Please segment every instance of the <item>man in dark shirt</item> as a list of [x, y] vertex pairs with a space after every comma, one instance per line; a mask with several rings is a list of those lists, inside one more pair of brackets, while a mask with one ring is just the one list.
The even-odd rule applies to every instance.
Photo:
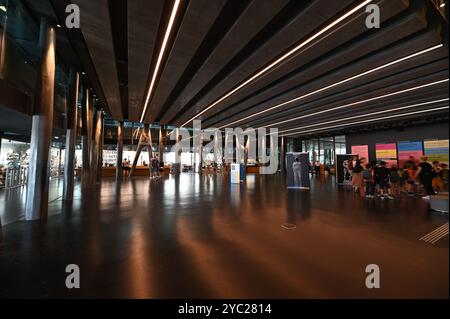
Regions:
[[433, 174], [433, 168], [431, 164], [427, 162], [428, 158], [426, 157], [422, 157], [416, 173], [416, 178], [417, 176], [424, 187], [428, 195], [428, 196], [422, 197], [425, 199], [429, 199], [430, 194], [431, 195], [435, 195], [436, 194], [434, 189], [433, 188], [432, 184]]
[[389, 193], [390, 174], [390, 170], [386, 167], [386, 162], [382, 161], [380, 164], [380, 166], [375, 169], [375, 178], [376, 182], [379, 186], [380, 196], [382, 199], [386, 198], [390, 199], [394, 199]]

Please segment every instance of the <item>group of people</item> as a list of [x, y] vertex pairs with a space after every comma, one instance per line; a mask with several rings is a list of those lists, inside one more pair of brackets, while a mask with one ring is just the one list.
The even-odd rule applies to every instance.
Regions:
[[404, 163], [402, 168], [397, 168], [396, 166], [388, 167], [386, 161], [374, 162], [367, 162], [365, 158], [358, 159], [355, 157], [350, 160], [348, 169], [351, 175], [352, 187], [355, 192], [359, 192], [369, 198], [393, 199], [398, 196], [403, 192], [410, 196], [414, 196], [420, 193], [420, 187], [422, 186], [426, 193], [425, 199], [429, 199], [429, 196], [434, 195], [441, 191], [448, 191], [448, 165], [437, 161], [430, 164], [426, 156], [420, 158], [419, 162], [412, 156]]
[[[160, 168], [161, 166], [157, 156], [155, 156], [151, 159], [150, 166], [150, 177], [151, 179], [160, 177], [161, 176], [160, 172]], [[123, 173], [124, 171], [124, 176], [128, 177], [130, 174], [132, 165], [130, 160], [129, 159], [125, 159], [122, 163]], [[144, 160], [143, 164], [144, 166], [148, 166], [146, 162]]]

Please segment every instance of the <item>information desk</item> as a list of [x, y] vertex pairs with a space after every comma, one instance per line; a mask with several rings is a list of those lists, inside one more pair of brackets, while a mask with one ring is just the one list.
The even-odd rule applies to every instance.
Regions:
[[249, 174], [259, 174], [259, 165], [253, 165], [251, 166], [247, 166], [246, 169], [246, 173]]

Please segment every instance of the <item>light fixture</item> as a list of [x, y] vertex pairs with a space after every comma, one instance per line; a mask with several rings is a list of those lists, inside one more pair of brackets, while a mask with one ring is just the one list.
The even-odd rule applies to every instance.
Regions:
[[373, 0], [368, 0], [363, 2], [346, 13], [301, 43], [271, 63], [255, 74], [211, 104], [202, 111], [184, 123], [181, 127], [182, 127], [203, 114], [238, 91], [266, 73], [282, 62], [296, 53], [302, 48], [327, 31], [335, 26], [343, 20], [371, 2]]
[[140, 122], [143, 122], [148, 108], [148, 104], [151, 96], [153, 92], [157, 76], [159, 74], [159, 70], [161, 66], [162, 59], [164, 55], [167, 45], [173, 26], [176, 16], [180, 4], [180, 0], [175, 0], [174, 6], [173, 6], [168, 25], [167, 26], [164, 37], [158, 56], [155, 67], [147, 93], [141, 117]]
[[61, 28], [61, 25], [59, 24], [55, 25], [59, 28]]
[[449, 81], [449, 79], [441, 80], [429, 83], [398, 91], [367, 99], [335, 107], [324, 110], [306, 114], [304, 115], [273, 123], [266, 126], [267, 127], [271, 127], [297, 120], [314, 116], [321, 114], [327, 113], [329, 112], [346, 108], [360, 104], [385, 98], [404, 93], [431, 86]]
[[7, 12], [7, 8], [3, 5], [1, 5], [0, 8], [1, 11], [6, 12]]
[[[317, 131], [326, 130], [340, 127], [360, 124], [378, 121], [381, 120], [389, 119], [407, 116], [412, 115], [425, 113], [443, 110], [445, 109], [449, 109], [449, 106], [444, 106], [446, 107], [441, 107], [424, 110], [405, 113], [388, 116], [372, 119], [364, 120], [353, 122], [320, 128], [304, 131], [289, 133], [280, 135], [280, 137], [292, 135], [296, 135], [300, 134], [309, 133]], [[346, 119], [351, 119], [354, 117], [350, 117]]]
[[227, 124], [220, 127], [221, 128], [238, 123], [243, 121], [265, 113], [281, 107], [293, 102], [295, 102], [305, 98], [324, 91], [337, 86], [370, 74], [380, 70], [391, 66], [396, 64], [418, 56], [439, 48], [443, 47], [443, 44], [439, 44], [420, 51], [387, 63], [385, 64], [350, 77], [319, 89], [305, 94], [295, 98], [279, 104], [273, 106], [240, 119]]
[[[370, 113], [353, 116], [351, 118], [353, 119], [366, 117], [386, 113], [403, 110], [421, 106], [437, 103], [447, 101], [450, 99], [448, 98], [444, 98], [446, 99], [442, 99], [415, 104], [384, 110]], [[303, 129], [310, 128], [316, 126], [329, 124], [339, 122], [341, 122], [349, 119], [350, 118], [345, 118], [343, 119], [337, 119], [319, 123], [312, 124], [300, 127], [293, 128], [280, 131], [277, 133], [284, 133], [292, 131], [297, 131]]]
[[85, 75], [85, 72], [83, 70], [82, 75]]
[[441, 8], [445, 7], [445, 2], [441, 3], [439, 7]]

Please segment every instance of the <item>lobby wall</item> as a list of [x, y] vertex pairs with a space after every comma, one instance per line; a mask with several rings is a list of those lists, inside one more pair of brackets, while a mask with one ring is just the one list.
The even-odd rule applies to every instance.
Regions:
[[381, 130], [369, 132], [360, 132], [353, 134], [346, 135], [346, 149], [348, 154], [351, 154], [351, 145], [368, 145], [369, 153], [369, 160], [376, 160], [375, 149], [375, 145], [378, 143], [396, 143], [402, 141], [420, 141], [434, 139], [449, 139], [449, 125], [448, 121], [443, 123], [437, 123], [407, 127], [402, 129], [397, 129]]

